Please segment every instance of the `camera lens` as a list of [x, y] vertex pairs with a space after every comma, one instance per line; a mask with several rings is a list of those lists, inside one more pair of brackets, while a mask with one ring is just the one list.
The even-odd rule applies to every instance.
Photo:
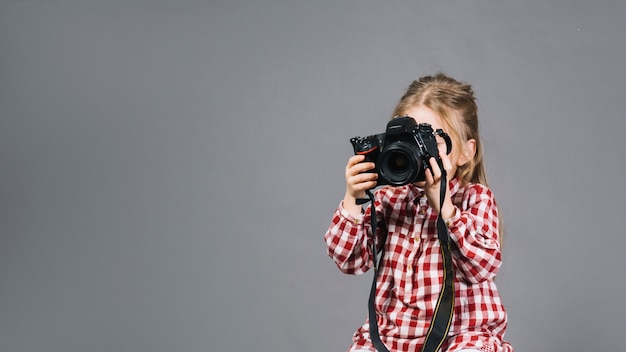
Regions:
[[395, 142], [386, 147], [384, 151], [380, 156], [379, 161], [379, 168], [381, 176], [392, 186], [399, 186], [408, 184], [416, 180], [418, 174], [421, 168], [421, 161], [418, 157], [418, 152], [416, 148], [409, 144], [404, 142]]
[[395, 154], [390, 155], [388, 167], [389, 165], [389, 171], [393, 173], [401, 173], [406, 172], [406, 169], [409, 163], [409, 161], [406, 155], [399, 153], [395, 153]]

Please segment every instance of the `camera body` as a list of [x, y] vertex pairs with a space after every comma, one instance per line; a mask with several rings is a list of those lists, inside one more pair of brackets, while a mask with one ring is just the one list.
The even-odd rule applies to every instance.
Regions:
[[451, 152], [451, 141], [449, 136], [440, 129], [434, 131], [431, 125], [426, 123], [417, 124], [414, 119], [408, 116], [396, 116], [387, 125], [386, 132], [363, 137], [354, 137], [350, 139], [354, 149], [355, 154], [365, 155], [365, 161], [374, 162], [376, 167], [370, 171], [378, 174], [377, 186], [382, 185], [400, 186], [425, 180], [425, 171], [429, 166], [428, 160], [433, 156], [441, 166], [436, 137], [438, 135], [444, 138], [447, 147], [446, 154]]

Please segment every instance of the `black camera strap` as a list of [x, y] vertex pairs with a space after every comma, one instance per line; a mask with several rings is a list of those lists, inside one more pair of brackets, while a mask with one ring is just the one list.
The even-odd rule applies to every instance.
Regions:
[[[371, 190], [367, 190], [366, 193], [368, 195], [370, 203], [370, 211], [371, 233], [372, 240], [371, 243], [371, 251], [373, 259], [374, 271], [374, 276], [371, 287], [368, 303], [369, 326], [370, 338], [373, 344], [379, 352], [389, 352], [389, 351], [381, 340], [379, 334], [377, 317], [375, 307], [376, 285], [380, 267], [383, 259], [385, 241], [386, 239], [386, 225], [385, 229], [381, 229], [381, 233], [384, 237], [381, 245], [380, 262], [377, 258], [376, 232], [377, 228], [377, 219], [375, 207], [375, 198]], [[369, 200], [367, 199], [357, 199], [357, 204], [363, 204]]]
[[[454, 307], [454, 275], [451, 256], [450, 240], [447, 225], [439, 213], [437, 220], [437, 228], [444, 265], [444, 278], [442, 287], [423, 347], [420, 352], [437, 352], [447, 337], [451, 325]], [[377, 351], [382, 352], [390, 352], [380, 338], [375, 307], [376, 284], [384, 252], [385, 239], [381, 245], [380, 262], [377, 258], [376, 238], [377, 220], [374, 195], [369, 189], [367, 193], [370, 202], [370, 212], [372, 244], [371, 249], [374, 267], [374, 277], [370, 292], [368, 304], [370, 338]], [[440, 160], [437, 160], [442, 171], [440, 193], [440, 206], [444, 203], [447, 182], [446, 173]], [[358, 199], [357, 204], [364, 204], [368, 199]], [[387, 238], [385, 232], [383, 239]]]
[[[451, 247], [450, 238], [447, 226], [441, 215], [440, 210], [437, 220], [437, 229], [444, 266], [443, 275], [443, 285], [436, 304], [435, 311], [430, 324], [424, 344], [422, 348], [421, 352], [437, 352], [447, 337], [452, 321], [454, 310], [454, 301], [455, 297], [454, 288], [454, 274], [451, 253]], [[447, 174], [440, 159], [439, 158], [438, 163], [442, 173], [441, 177], [440, 194], [440, 206], [443, 207], [447, 183]]]

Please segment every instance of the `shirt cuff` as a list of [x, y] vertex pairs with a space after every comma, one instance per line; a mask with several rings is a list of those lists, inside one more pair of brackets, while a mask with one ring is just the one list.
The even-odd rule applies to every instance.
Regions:
[[455, 213], [453, 217], [449, 218], [445, 218], [443, 219], [447, 227], [450, 229], [461, 216], [461, 210], [457, 207], [455, 205]]
[[363, 212], [357, 216], [354, 216], [347, 211], [343, 206], [343, 201], [341, 201], [338, 208], [338, 213], [339, 211], [340, 216], [353, 223], [359, 225], [363, 223], [363, 220], [364, 216]]

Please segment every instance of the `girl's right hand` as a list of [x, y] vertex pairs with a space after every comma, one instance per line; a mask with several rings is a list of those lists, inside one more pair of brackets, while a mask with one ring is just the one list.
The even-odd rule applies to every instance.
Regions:
[[375, 164], [372, 162], [362, 162], [366, 159], [364, 155], [355, 155], [349, 158], [345, 171], [346, 185], [346, 192], [343, 204], [345, 209], [355, 215], [361, 212], [361, 206], [356, 204], [356, 198], [365, 198], [366, 194], [365, 191], [375, 187], [377, 183], [378, 174], [374, 172], [366, 172], [375, 168]]

